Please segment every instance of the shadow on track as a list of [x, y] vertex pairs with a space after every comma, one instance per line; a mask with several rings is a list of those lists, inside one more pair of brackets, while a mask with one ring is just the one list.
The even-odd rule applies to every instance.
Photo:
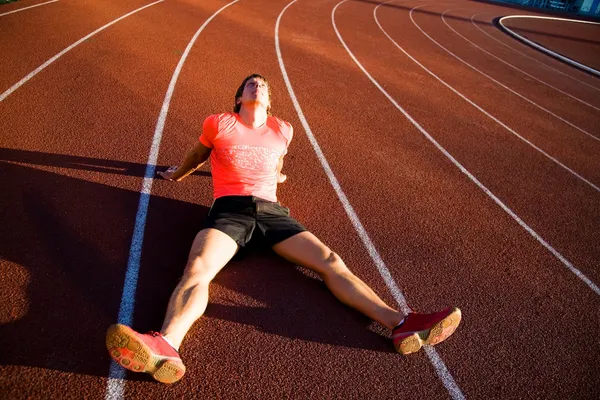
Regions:
[[[0, 148], [0, 162], [11, 162], [38, 165], [97, 172], [138, 177], [145, 177], [146, 165], [142, 164], [111, 160], [99, 159], [68, 155], [58, 154], [44, 153], [32, 151]], [[191, 175], [200, 176], [210, 176], [210, 173], [205, 171], [196, 171]], [[156, 170], [165, 170], [169, 166], [157, 166]]]
[[[103, 344], [106, 328], [116, 320], [139, 197], [139, 193], [70, 177], [57, 173], [40, 170], [22, 163], [116, 173], [142, 177], [146, 165], [16, 150], [0, 149], [0, 172], [3, 194], [0, 200], [0, 262], [2, 266], [2, 280], [0, 322], [0, 365], [20, 365], [103, 376], [107, 375], [109, 359]], [[170, 215], [152, 235], [177, 234], [186, 239], [164, 244], [164, 251], [174, 254], [185, 254], [199, 223], [207, 216], [207, 207], [154, 196], [149, 203], [158, 214]], [[152, 267], [147, 261], [142, 268]]]
[[[102, 376], [108, 373], [109, 358], [104, 346], [104, 335], [108, 326], [116, 321], [140, 193], [37, 169], [27, 164], [95, 171], [139, 177], [144, 177], [145, 165], [141, 164], [0, 148], [0, 171], [3, 195], [0, 199], [0, 263], [2, 274], [0, 295], [0, 366], [16, 365]], [[301, 272], [269, 250], [256, 249], [247, 252], [241, 259], [235, 260], [218, 275], [213, 285], [222, 289], [216, 290], [204, 318], [225, 320], [250, 326], [270, 334], [308, 341], [387, 352], [393, 351], [389, 340], [378, 333], [362, 328], [371, 324], [368, 319], [340, 304], [327, 290], [321, 280], [306, 271]], [[208, 207], [153, 195], [150, 201], [136, 301], [134, 327], [141, 331], [160, 328], [169, 297], [183, 271], [190, 245], [208, 211]], [[223, 289], [259, 300], [266, 308], [235, 304], [218, 297]], [[193, 328], [187, 340], [202, 341], [202, 333]], [[207, 172], [195, 172], [204, 177]]]

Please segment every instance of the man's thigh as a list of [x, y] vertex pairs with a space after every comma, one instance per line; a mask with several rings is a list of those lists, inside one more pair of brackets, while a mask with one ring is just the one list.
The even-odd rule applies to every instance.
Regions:
[[287, 260], [293, 263], [312, 270], [321, 275], [326, 274], [332, 271], [333, 266], [331, 262], [333, 258], [338, 259], [329, 248], [323, 243], [313, 234], [307, 231], [303, 231], [277, 244], [272, 247], [273, 251]]
[[213, 228], [207, 228], [200, 231], [196, 236], [191, 247], [188, 259], [188, 272], [201, 273], [211, 279], [227, 264], [236, 253], [239, 248], [238, 244], [229, 236], [225, 233]]

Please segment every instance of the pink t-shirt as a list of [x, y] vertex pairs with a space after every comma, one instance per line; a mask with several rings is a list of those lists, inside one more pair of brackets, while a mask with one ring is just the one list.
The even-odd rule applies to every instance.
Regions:
[[293, 129], [290, 124], [275, 117], [268, 116], [266, 124], [258, 128], [251, 128], [245, 125], [237, 113], [223, 113], [209, 116], [203, 123], [203, 131], [199, 139], [202, 144], [212, 149], [210, 158], [215, 199], [224, 196], [234, 195], [259, 197], [271, 201], [277, 201], [276, 195], [277, 179], [277, 167], [280, 157], [286, 154], [288, 147], [293, 135]]

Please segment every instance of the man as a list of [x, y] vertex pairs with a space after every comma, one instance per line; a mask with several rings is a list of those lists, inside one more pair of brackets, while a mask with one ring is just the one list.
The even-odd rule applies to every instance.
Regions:
[[204, 313], [207, 305], [209, 282], [253, 236], [257, 235], [279, 255], [287, 260], [316, 272], [339, 300], [392, 330], [394, 348], [403, 355], [418, 351], [424, 344], [435, 345], [451, 335], [460, 322], [461, 314], [459, 308], [450, 308], [435, 314], [410, 313], [406, 316], [386, 304], [363, 282], [349, 270], [339, 256], [290, 216], [289, 210], [277, 203], [276, 186], [287, 178], [281, 173], [283, 160], [293, 135], [291, 124], [271, 116], [270, 89], [267, 80], [256, 73], [244, 79], [235, 96], [234, 112], [209, 116], [204, 122], [199, 142], [187, 155], [179, 167], [172, 167], [158, 174], [169, 181], [179, 181], [201, 166], [210, 156], [215, 200], [208, 214], [207, 220], [193, 242], [182, 279], [172, 294], [161, 331], [141, 334], [126, 326], [117, 323], [107, 330], [106, 344], [112, 359], [130, 371], [150, 373], [159, 382], [172, 383], [184, 376], [185, 368], [178, 354], [180, 344], [193, 323]]

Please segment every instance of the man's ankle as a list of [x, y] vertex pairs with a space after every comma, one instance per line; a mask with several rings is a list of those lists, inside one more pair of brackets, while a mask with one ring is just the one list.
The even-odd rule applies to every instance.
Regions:
[[162, 338], [175, 350], [178, 352], [179, 352], [179, 345], [176, 345], [176, 343], [166, 335], [161, 333]]

